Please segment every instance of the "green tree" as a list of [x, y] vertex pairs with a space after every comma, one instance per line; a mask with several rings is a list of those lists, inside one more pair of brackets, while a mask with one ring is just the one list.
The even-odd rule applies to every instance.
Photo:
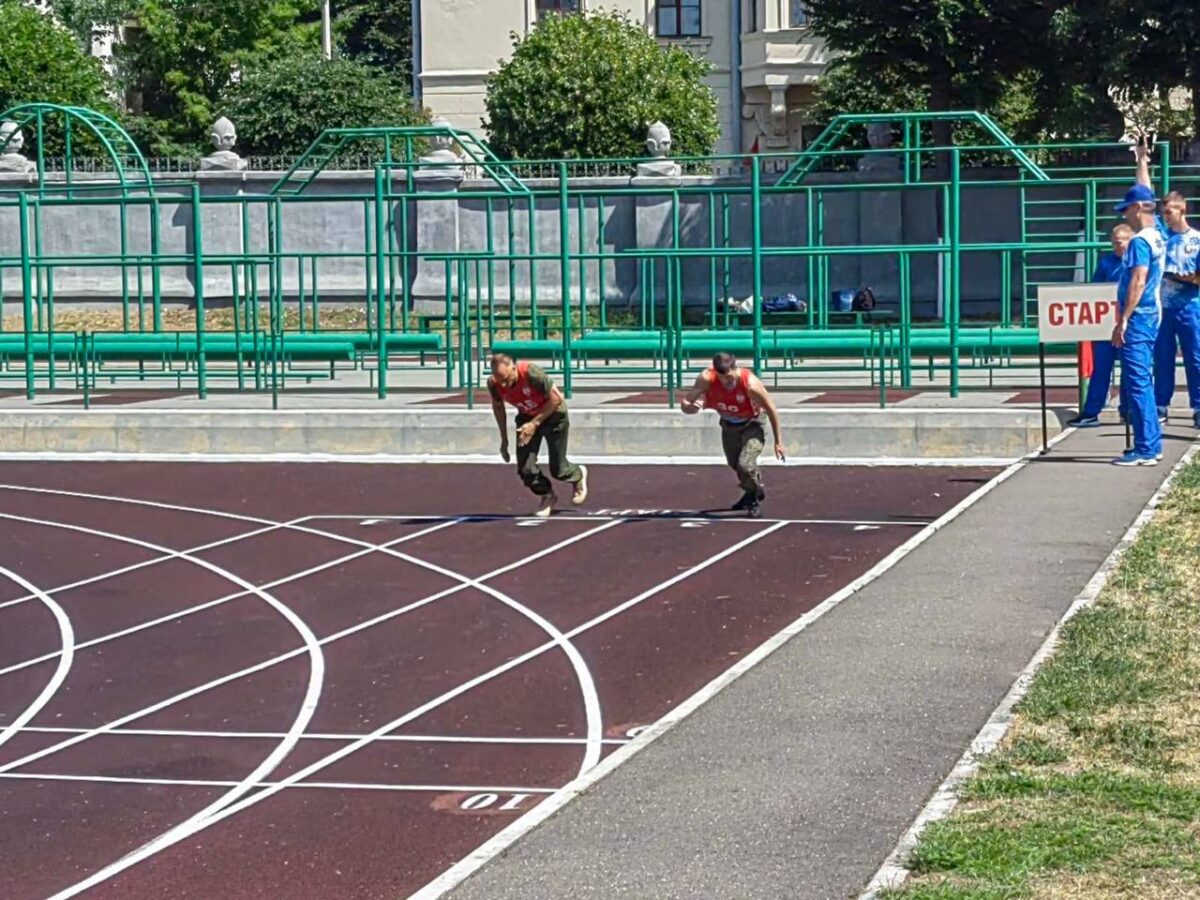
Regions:
[[215, 101], [236, 81], [240, 73], [273, 59], [296, 55], [319, 47], [319, 8], [316, 0], [137, 0], [133, 24], [127, 29], [125, 41], [117, 46], [115, 57], [132, 111], [145, 117], [137, 129], [152, 151], [163, 155], [202, 149], [205, 136], [215, 117]]
[[398, 78], [411, 79], [412, 65], [412, 0], [351, 0], [335, 6], [335, 28], [339, 50], [342, 55], [391, 70]]
[[[88, 56], [82, 51], [72, 34], [49, 17], [15, 0], [0, 0], [0, 112], [26, 102], [44, 102], [82, 106], [105, 112], [113, 112], [109, 96], [111, 85], [99, 61]], [[61, 153], [61, 137], [55, 136], [45, 148], [49, 154]], [[32, 148], [35, 135], [25, 134]]]
[[[1200, 139], [1200, 16], [1193, 0], [1148, 0], [1134, 4], [1105, 0], [1076, 0], [1072, 9], [1079, 43], [1085, 46], [1105, 48], [1106, 74], [1111, 85], [1119, 90], [1124, 109], [1135, 121], [1135, 126], [1174, 137], [1187, 135]], [[1172, 109], [1166, 101], [1173, 88], [1183, 88], [1186, 92], [1183, 109]]]
[[240, 148], [248, 154], [299, 154], [324, 130], [333, 127], [408, 126], [428, 121], [424, 112], [415, 108], [404, 83], [385, 71], [359, 62], [343, 59], [325, 60], [317, 53], [279, 59], [247, 72], [241, 82], [231, 87], [222, 100], [221, 111], [236, 123]]
[[[813, 0], [814, 29], [842, 54], [822, 86], [820, 111], [827, 116], [841, 110], [872, 108], [879, 110], [973, 108], [988, 111], [1019, 140], [1116, 139], [1129, 127], [1175, 137], [1200, 138], [1200, 19], [1193, 0], [1144, 0], [1134, 5], [1123, 0], [931, 0], [916, 14], [910, 4], [878, 3], [873, 0]], [[1179, 100], [1177, 88], [1184, 88], [1183, 103], [1170, 104], [1168, 98]]]
[[[1073, 62], [1078, 59], [1062, 30], [1061, 13], [1072, 0], [930, 0], [915, 10], [912, 3], [881, 3], [876, 0], [818, 0], [812, 4], [813, 30], [844, 56], [836, 63], [840, 75], [824, 90], [824, 108], [868, 103], [877, 82], [885, 89], [876, 93], [875, 106], [881, 111], [906, 107], [934, 111], [972, 109], [1007, 112], [1018, 117], [1012, 124], [1028, 131], [1038, 129], [1043, 108], [1062, 92], [1064, 100], [1077, 80], [1065, 77], [1064, 56]], [[948, 143], [952, 136], [948, 123], [934, 128], [937, 143]]]
[[647, 126], [659, 119], [671, 128], [676, 155], [702, 155], [710, 152], [719, 134], [716, 97], [703, 80], [711, 66], [678, 48], [663, 49], [642, 27], [621, 16], [606, 14], [587, 16], [548, 16], [526, 37], [514, 36], [514, 52], [489, 81], [487, 92], [488, 130], [493, 149], [504, 157], [534, 159], [617, 157], [643, 157]]

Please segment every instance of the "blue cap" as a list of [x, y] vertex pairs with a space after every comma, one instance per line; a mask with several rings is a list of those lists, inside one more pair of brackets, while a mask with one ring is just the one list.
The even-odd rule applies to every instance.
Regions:
[[1123, 214], [1131, 205], [1142, 203], [1153, 203], [1158, 201], [1153, 191], [1149, 186], [1138, 184], [1130, 188], [1126, 193], [1123, 201], [1115, 206], [1115, 211], [1119, 214]]

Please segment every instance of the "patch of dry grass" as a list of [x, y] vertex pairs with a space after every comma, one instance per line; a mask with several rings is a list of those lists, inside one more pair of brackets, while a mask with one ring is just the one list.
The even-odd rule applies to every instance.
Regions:
[[[101, 308], [63, 308], [55, 311], [55, 330], [59, 332], [107, 332], [122, 331], [124, 323], [123, 310], [117, 306]], [[320, 309], [319, 324], [323, 330], [363, 330], [368, 326], [363, 306], [351, 307], [326, 306]], [[194, 309], [169, 307], [162, 310], [162, 329], [166, 331], [190, 331], [196, 328], [196, 314]], [[234, 331], [234, 316], [232, 308], [206, 310], [204, 321], [206, 329], [212, 331]], [[290, 306], [284, 309], [284, 326], [286, 330], [298, 330], [300, 323], [298, 308]], [[23, 329], [23, 315], [6, 313], [4, 320], [4, 331], [15, 332]], [[138, 330], [138, 314], [136, 306], [130, 306], [129, 330]], [[268, 307], [264, 306], [260, 308], [260, 327], [266, 328], [269, 321]], [[144, 322], [146, 330], [152, 330], [152, 311], [147, 305]], [[306, 308], [305, 327], [312, 327], [313, 319], [311, 308]]]

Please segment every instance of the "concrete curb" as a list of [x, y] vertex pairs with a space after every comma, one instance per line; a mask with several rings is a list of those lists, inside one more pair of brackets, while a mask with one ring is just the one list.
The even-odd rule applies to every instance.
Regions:
[[[0, 411], [0, 454], [76, 453], [145, 455], [162, 454], [287, 454], [347, 457], [493, 455], [497, 444], [496, 430], [490, 409], [316, 409], [269, 411], [208, 409], [74, 410], [36, 408]], [[789, 456], [841, 458], [1016, 459], [1041, 446], [1041, 412], [1036, 409], [927, 409], [923, 408], [853, 409], [780, 410]], [[720, 456], [720, 436], [713, 416], [682, 416], [666, 409], [577, 409], [572, 411], [572, 451], [579, 457]], [[1051, 439], [1063, 430], [1057, 416], [1049, 418]]]

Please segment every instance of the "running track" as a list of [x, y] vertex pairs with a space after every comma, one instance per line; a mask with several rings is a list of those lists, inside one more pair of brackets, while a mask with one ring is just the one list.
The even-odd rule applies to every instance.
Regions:
[[589, 505], [541, 522], [519, 517], [531, 504], [514, 473], [499, 466], [0, 462], [0, 847], [0, 896], [10, 899], [53, 897], [407, 897], [684, 701], [754, 648], [862, 574], [997, 473], [975, 468], [789, 468], [768, 470], [769, 497], [761, 521], [704, 514], [738, 496], [729, 473], [715, 466], [596, 466]]

